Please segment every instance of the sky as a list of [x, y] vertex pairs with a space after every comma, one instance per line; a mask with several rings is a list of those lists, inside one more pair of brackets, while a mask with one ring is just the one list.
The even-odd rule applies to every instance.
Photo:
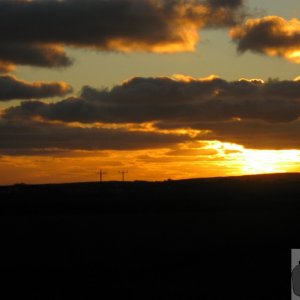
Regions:
[[300, 5], [298, 0], [90, 0], [32, 0], [0, 0], [0, 184], [98, 181], [100, 169], [105, 172], [103, 180], [121, 180], [120, 171], [127, 171], [125, 180], [158, 180], [281, 172], [300, 172]]

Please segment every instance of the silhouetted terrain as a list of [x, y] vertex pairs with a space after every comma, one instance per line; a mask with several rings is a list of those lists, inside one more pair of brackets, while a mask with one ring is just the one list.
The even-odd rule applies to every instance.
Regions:
[[8, 291], [12, 299], [19, 297], [33, 299], [121, 299], [128, 297], [135, 299], [290, 299], [290, 248], [300, 248], [300, 174], [273, 174], [266, 175], [156, 182], [113, 182], [42, 185], [20, 185], [0, 187], [1, 245], [0, 268], [5, 278], [2, 282], [3, 290]]

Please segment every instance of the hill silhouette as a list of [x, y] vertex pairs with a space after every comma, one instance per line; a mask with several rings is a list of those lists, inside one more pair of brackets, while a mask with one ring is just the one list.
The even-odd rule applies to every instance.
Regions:
[[106, 182], [34, 185], [21, 184], [0, 187], [1, 245], [0, 267], [5, 278], [2, 285], [10, 291], [11, 299], [26, 295], [31, 299], [92, 299], [96, 298], [113, 299], [128, 296], [132, 299], [224, 299], [288, 299], [290, 295], [290, 248], [300, 248], [300, 173], [179, 180], [159, 182]]

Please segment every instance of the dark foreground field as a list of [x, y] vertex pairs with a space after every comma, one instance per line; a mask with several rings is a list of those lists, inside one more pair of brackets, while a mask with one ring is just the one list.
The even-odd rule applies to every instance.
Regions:
[[0, 292], [2, 299], [85, 299], [168, 299], [290, 299], [291, 288], [290, 277], [290, 248], [300, 248], [300, 174], [275, 174], [269, 175], [159, 182], [127, 182], [87, 183], [56, 185], [19, 185], [8, 187], [0, 187], [0, 219], [1, 225], [0, 272], [3, 277]]

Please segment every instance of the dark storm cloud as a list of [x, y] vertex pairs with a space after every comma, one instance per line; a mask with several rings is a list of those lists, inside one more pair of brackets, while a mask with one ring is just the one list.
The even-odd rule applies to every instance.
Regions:
[[189, 123], [191, 128], [195, 122], [206, 121], [212, 121], [216, 122], [230, 120], [234, 118], [262, 120], [268, 122], [289, 122], [297, 119], [300, 114], [300, 81], [288, 81], [270, 80], [265, 83], [259, 80], [244, 80], [230, 82], [214, 77], [206, 79], [194, 79], [182, 76], [175, 79], [166, 77], [156, 78], [134, 78], [114, 87], [110, 90], [106, 89], [98, 90], [88, 87], [84, 87], [80, 97], [69, 98], [55, 103], [45, 103], [38, 101], [24, 102], [19, 106], [9, 108], [3, 112], [3, 116], [8, 119], [29, 119], [35, 117], [39, 117], [49, 120], [57, 120], [67, 122], [74, 122], [91, 123], [95, 122], [114, 123], [135, 123], [163, 121], [168, 122], [180, 122]]
[[71, 63], [61, 47], [65, 45], [76, 47], [84, 47], [107, 51], [118, 51], [125, 52], [136, 51], [165, 52], [169, 53], [194, 50], [199, 37], [198, 30], [203, 27], [219, 27], [230, 26], [239, 22], [243, 14], [241, 13], [242, 1], [234, 0], [146, 0], [93, 0], [35, 1], [21, 1], [1, 0], [0, 5], [0, 26], [1, 30], [0, 45], [0, 62], [3, 70], [13, 64], [27, 64], [37, 66], [65, 66]]
[[60, 124], [53, 124], [30, 121], [17, 122], [0, 119], [0, 152], [8, 154], [20, 153], [22, 152], [35, 154], [44, 149], [48, 149], [81, 150], [132, 150], [137, 149], [160, 148], [166, 147], [192, 139], [187, 135], [164, 134], [160, 133], [133, 131], [122, 129], [95, 128], [70, 127]]
[[30, 83], [23, 81], [19, 80], [12, 76], [6, 75], [2, 75], [4, 76], [0, 76], [0, 101], [7, 101], [15, 99], [32, 99], [45, 98], [59, 96], [63, 96], [71, 92], [72, 88], [67, 84], [63, 82], [48, 82], [50, 83], [42, 82], [38, 82]]
[[227, 26], [234, 26], [243, 22], [247, 14], [245, 7], [243, 6], [244, 0], [206, 0], [207, 5], [208, 9], [208, 12], [205, 23], [203, 25], [204, 28], [215, 28]]
[[230, 31], [230, 35], [237, 44], [239, 52], [251, 51], [261, 53], [270, 56], [277, 56], [282, 57], [294, 63], [300, 63], [300, 21], [297, 19], [286, 20], [280, 17], [274, 16], [269, 16], [258, 19], [249, 19], [245, 24], [237, 26]]
[[6, 72], [14, 69], [15, 65], [28, 65], [35, 66], [52, 68], [53, 67], [64, 67], [69, 66], [72, 62], [72, 60], [66, 56], [66, 54], [63, 48], [56, 45], [45, 44], [15, 43], [6, 43], [2, 40], [0, 35], [0, 72], [2, 71]]
[[213, 7], [234, 7], [232, 8], [238, 7], [242, 5], [244, 1], [242, 0], [207, 0], [206, 2]]
[[[214, 77], [203, 79], [196, 79], [177, 75], [176, 79], [166, 77], [156, 78], [134, 78], [110, 89], [97, 90], [90, 87], [84, 87], [80, 97], [69, 98], [55, 103], [45, 103], [38, 101], [24, 101], [21, 105], [9, 108], [1, 112], [5, 121], [9, 124], [30, 123], [34, 118], [67, 122], [74, 122], [91, 123], [95, 122], [110, 123], [136, 123], [153, 122], [156, 127], [161, 130], [169, 130], [188, 128], [199, 131], [195, 139], [202, 140], [216, 140], [241, 144], [249, 148], [266, 149], [300, 149], [300, 80], [289, 81], [271, 80], [264, 82], [258, 79], [248, 80], [244, 79], [230, 82]], [[71, 145], [75, 141], [63, 137], [65, 131], [76, 132], [77, 140], [84, 144], [89, 144], [89, 136], [97, 136], [97, 129], [73, 129], [59, 124], [57, 132], [51, 127], [51, 136], [57, 136], [63, 146]], [[117, 148], [119, 139], [121, 147], [124, 147], [122, 137], [110, 138], [110, 132], [104, 137], [98, 139], [105, 140], [105, 145], [112, 143]], [[28, 138], [14, 136], [10, 141], [21, 139], [20, 146]], [[124, 139], [130, 141], [132, 132], [125, 132]], [[35, 140], [45, 146], [43, 139], [32, 137], [29, 141]], [[162, 141], [169, 136], [159, 135], [157, 144], [161, 145], [159, 137]], [[34, 123], [28, 132], [34, 131]], [[169, 131], [171, 139], [175, 137]], [[153, 132], [153, 141], [157, 135]], [[12, 130], [15, 134], [19, 130]], [[88, 133], [85, 138], [83, 132]], [[97, 139], [90, 143], [97, 143]], [[147, 133], [140, 133], [142, 136]]]
[[[197, 139], [205, 141], [214, 140], [239, 144], [245, 146], [246, 148], [259, 149], [281, 150], [286, 149], [300, 149], [300, 121], [296, 120], [291, 122], [281, 123], [273, 123], [257, 120], [228, 120], [230, 121], [208, 122], [200, 122], [192, 124], [193, 129], [202, 131], [197, 137]], [[192, 126], [189, 122], [166, 122], [162, 121], [155, 124], [156, 128], [160, 130], [172, 130], [180, 128], [188, 128]]]
[[244, 120], [240, 121], [233, 121], [213, 123], [200, 123], [194, 126], [202, 129], [211, 130], [211, 133], [207, 134], [205, 138], [208, 140], [217, 140], [235, 143], [243, 145], [248, 148], [263, 149], [274, 149], [278, 150], [289, 149], [300, 149], [300, 121], [296, 120], [292, 122], [284, 123], [267, 123], [262, 121]]

